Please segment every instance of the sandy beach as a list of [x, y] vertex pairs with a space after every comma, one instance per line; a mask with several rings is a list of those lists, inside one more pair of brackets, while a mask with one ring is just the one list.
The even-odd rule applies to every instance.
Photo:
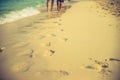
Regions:
[[101, 8], [101, 6], [95, 1], [87, 0], [89, 1], [82, 1], [74, 3], [68, 3], [64, 5], [64, 12], [61, 16], [57, 17], [57, 13], [55, 11], [54, 13], [54, 17], [52, 18], [47, 18], [47, 12], [43, 15], [40, 14], [29, 17], [12, 22], [4, 24], [0, 24], [0, 80], [117, 80], [116, 77], [118, 70], [117, 66], [120, 66], [119, 46], [120, 26], [119, 28], [120, 23], [119, 22], [120, 18], [110, 14], [109, 12]]

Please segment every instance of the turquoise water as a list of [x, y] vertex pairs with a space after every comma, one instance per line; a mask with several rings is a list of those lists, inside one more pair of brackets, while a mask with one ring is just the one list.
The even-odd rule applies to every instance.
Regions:
[[23, 9], [27, 7], [35, 7], [37, 5], [44, 5], [46, 0], [0, 0], [0, 15], [2, 15], [8, 13], [12, 11], [19, 10]]
[[46, 0], [0, 0], [0, 24], [2, 24], [8, 22], [14, 21], [25, 17], [30, 16], [37, 14], [41, 13], [40, 12], [37, 8], [36, 6], [46, 5], [45, 4]]
[[[40, 10], [37, 9], [37, 6], [39, 6], [39, 7], [43, 5], [45, 6], [46, 5], [46, 1], [48, 0], [0, 0], [0, 24], [4, 24], [5, 23], [14, 21], [25, 17], [31, 16], [37, 14], [41, 14]], [[82, 0], [69, 0], [71, 1], [84, 1]], [[54, 1], [57, 2], [57, 0]], [[67, 1], [68, 1], [68, 0], [64, 0]]]
[[[4, 14], [8, 13], [12, 11], [19, 10], [21, 10], [27, 7], [34, 7], [38, 5], [45, 5], [45, 2], [48, 0], [0, 0], [0, 16]], [[72, 1], [86, 1], [84, 0], [69, 0]], [[66, 1], [68, 0], [64, 0]], [[55, 0], [55, 1], [56, 1], [57, 0]]]

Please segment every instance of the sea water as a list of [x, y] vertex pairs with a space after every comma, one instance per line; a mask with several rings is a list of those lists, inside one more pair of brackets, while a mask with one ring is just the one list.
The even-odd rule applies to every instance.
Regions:
[[[42, 13], [40, 11], [40, 9], [39, 11], [37, 7], [40, 6], [38, 7], [42, 6], [46, 6], [46, 1], [48, 0], [0, 0], [0, 24], [4, 24], [5, 23], [14, 21], [22, 18], [38, 14]], [[81, 0], [64, 0], [67, 1], [83, 1]], [[55, 0], [55, 6], [57, 1], [58, 0]]]
[[41, 11], [37, 9], [37, 6], [45, 5], [46, 0], [0, 0], [0, 24], [5, 24], [3, 23], [14, 21], [18, 19], [25, 18], [23, 17], [31, 16], [37, 14], [41, 13], [39, 12]]

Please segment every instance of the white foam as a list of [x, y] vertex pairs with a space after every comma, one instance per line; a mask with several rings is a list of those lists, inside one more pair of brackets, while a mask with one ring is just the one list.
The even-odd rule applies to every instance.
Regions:
[[33, 7], [27, 7], [23, 9], [18, 11], [13, 11], [8, 14], [4, 15], [4, 17], [0, 17], [0, 24], [3, 24], [9, 22], [15, 21], [19, 19], [21, 19], [25, 17], [32, 16], [33, 15], [40, 14], [40, 11]]

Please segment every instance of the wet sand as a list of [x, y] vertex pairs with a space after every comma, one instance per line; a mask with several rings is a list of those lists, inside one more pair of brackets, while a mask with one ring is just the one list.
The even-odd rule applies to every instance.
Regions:
[[[47, 18], [47, 12], [43, 15], [37, 14], [39, 15], [32, 16], [18, 21], [0, 25], [0, 33], [1, 37], [0, 42], [0, 66], [1, 64], [0, 73], [0, 79], [3, 80], [102, 80], [113, 80], [113, 79], [117, 72], [116, 68], [119, 64], [119, 59], [120, 59], [117, 55], [119, 52], [119, 30], [117, 26], [119, 25], [118, 20], [119, 19], [115, 17], [105, 10], [101, 9], [101, 6], [99, 5], [94, 1], [81, 1], [83, 2], [74, 3], [76, 4], [66, 6], [65, 13], [58, 17], [51, 18]], [[72, 6], [71, 8], [69, 7]]]

